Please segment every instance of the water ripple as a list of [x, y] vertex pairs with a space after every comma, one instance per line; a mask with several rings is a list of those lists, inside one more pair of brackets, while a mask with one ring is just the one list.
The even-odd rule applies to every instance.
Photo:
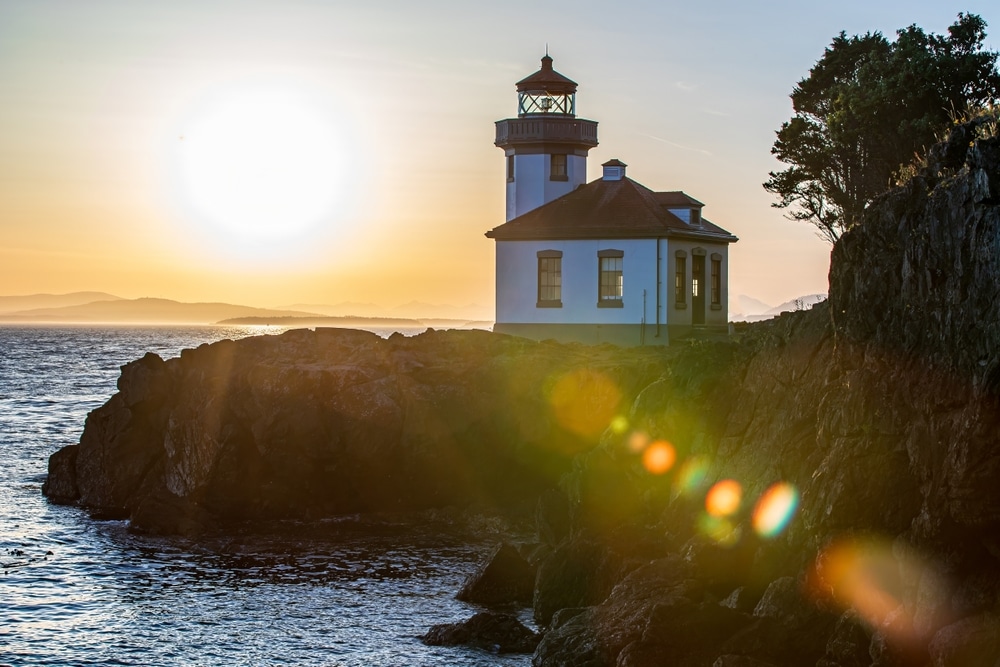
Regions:
[[433, 624], [466, 618], [477, 610], [453, 598], [463, 579], [493, 546], [497, 536], [459, 532], [446, 525], [386, 517], [366, 521], [356, 517], [309, 526], [285, 523], [205, 537], [197, 542], [132, 535], [123, 522], [97, 522], [80, 509], [48, 505], [39, 493], [50, 453], [77, 440], [87, 414], [112, 396], [120, 366], [152, 350], [166, 358], [205, 342], [259, 333], [252, 327], [0, 327], [0, 528], [0, 665], [416, 665], [519, 666], [530, 662], [525, 656], [497, 656], [476, 650], [424, 646], [415, 638]]

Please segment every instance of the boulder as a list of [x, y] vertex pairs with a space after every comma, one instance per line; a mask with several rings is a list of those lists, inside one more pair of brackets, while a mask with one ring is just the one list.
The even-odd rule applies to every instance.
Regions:
[[615, 653], [607, 645], [603, 634], [595, 624], [595, 620], [591, 612], [585, 611], [574, 615], [557, 628], [551, 629], [544, 634], [532, 658], [532, 667], [552, 667], [570, 665], [577, 667], [613, 667], [616, 663]]
[[48, 476], [42, 486], [42, 493], [55, 504], [70, 504], [79, 500], [80, 494], [76, 483], [75, 468], [79, 445], [70, 445], [59, 450], [49, 458], [48, 467]]
[[535, 569], [523, 558], [515, 547], [505, 542], [496, 547], [485, 564], [469, 577], [457, 595], [458, 599], [467, 602], [488, 605], [501, 605], [512, 604], [528, 606], [532, 603], [535, 580]]
[[995, 667], [1000, 660], [1000, 616], [993, 614], [983, 614], [960, 620], [943, 628], [936, 633], [930, 643], [929, 650], [931, 662], [934, 667]]
[[760, 594], [755, 595], [747, 586], [739, 586], [730, 593], [726, 598], [721, 601], [721, 605], [732, 609], [746, 613], [752, 613], [760, 600]]
[[871, 632], [854, 612], [848, 611], [839, 618], [828, 640], [824, 656], [817, 663], [817, 667], [868, 667], [871, 662], [869, 648], [871, 641]]
[[719, 655], [719, 639], [733, 634], [751, 623], [753, 619], [747, 615], [713, 603], [694, 604], [686, 600], [679, 600], [672, 603], [657, 605], [651, 610], [642, 638], [627, 645], [618, 656], [617, 667], [654, 667], [658, 665], [675, 665], [679, 667], [694, 667], [709, 664]]
[[425, 644], [436, 646], [454, 646], [459, 645], [475, 647], [497, 653], [532, 653], [540, 641], [540, 636], [525, 626], [515, 617], [509, 614], [490, 612], [480, 612], [463, 622], [451, 624], [434, 625], [421, 639]]

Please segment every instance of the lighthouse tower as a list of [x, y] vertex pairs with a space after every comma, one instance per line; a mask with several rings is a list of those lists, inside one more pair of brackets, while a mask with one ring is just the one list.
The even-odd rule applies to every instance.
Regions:
[[541, 60], [541, 69], [516, 84], [518, 96], [518, 117], [496, 121], [495, 145], [504, 150], [506, 158], [506, 217], [508, 221], [566, 194], [586, 183], [586, 162], [588, 151], [597, 145], [597, 122], [575, 118], [575, 108], [577, 84], [553, 69], [551, 57], [546, 54]]

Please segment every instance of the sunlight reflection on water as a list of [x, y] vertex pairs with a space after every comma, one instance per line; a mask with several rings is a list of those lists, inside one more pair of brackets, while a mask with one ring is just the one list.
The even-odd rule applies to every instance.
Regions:
[[86, 414], [113, 394], [120, 366], [151, 350], [166, 358], [207, 341], [251, 335], [257, 327], [0, 327], [0, 530], [0, 663], [14, 665], [117, 664], [132, 665], [399, 665], [528, 665], [528, 656], [497, 656], [477, 650], [423, 646], [416, 638], [433, 624], [469, 618], [477, 609], [454, 599], [454, 593], [499, 539], [498, 535], [459, 531], [444, 523], [413, 522], [391, 517], [361, 520], [354, 517], [312, 526], [283, 524], [213, 536], [196, 542], [132, 535], [123, 522], [96, 522], [76, 508], [49, 505], [40, 494], [49, 454], [78, 439]]

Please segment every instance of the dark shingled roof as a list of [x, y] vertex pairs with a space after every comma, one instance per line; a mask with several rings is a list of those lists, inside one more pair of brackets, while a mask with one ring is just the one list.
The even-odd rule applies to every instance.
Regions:
[[499, 240], [648, 238], [665, 237], [695, 238], [718, 242], [731, 243], [738, 240], [733, 234], [702, 218], [700, 225], [690, 225], [670, 212], [667, 208], [692, 207], [700, 208], [703, 204], [681, 192], [655, 192], [628, 178], [613, 181], [595, 180], [565, 195], [509, 221], [486, 233], [487, 237]]
[[654, 193], [657, 199], [662, 205], [673, 208], [702, 207], [705, 205], [681, 191], [670, 191], [668, 192], [658, 192]]

